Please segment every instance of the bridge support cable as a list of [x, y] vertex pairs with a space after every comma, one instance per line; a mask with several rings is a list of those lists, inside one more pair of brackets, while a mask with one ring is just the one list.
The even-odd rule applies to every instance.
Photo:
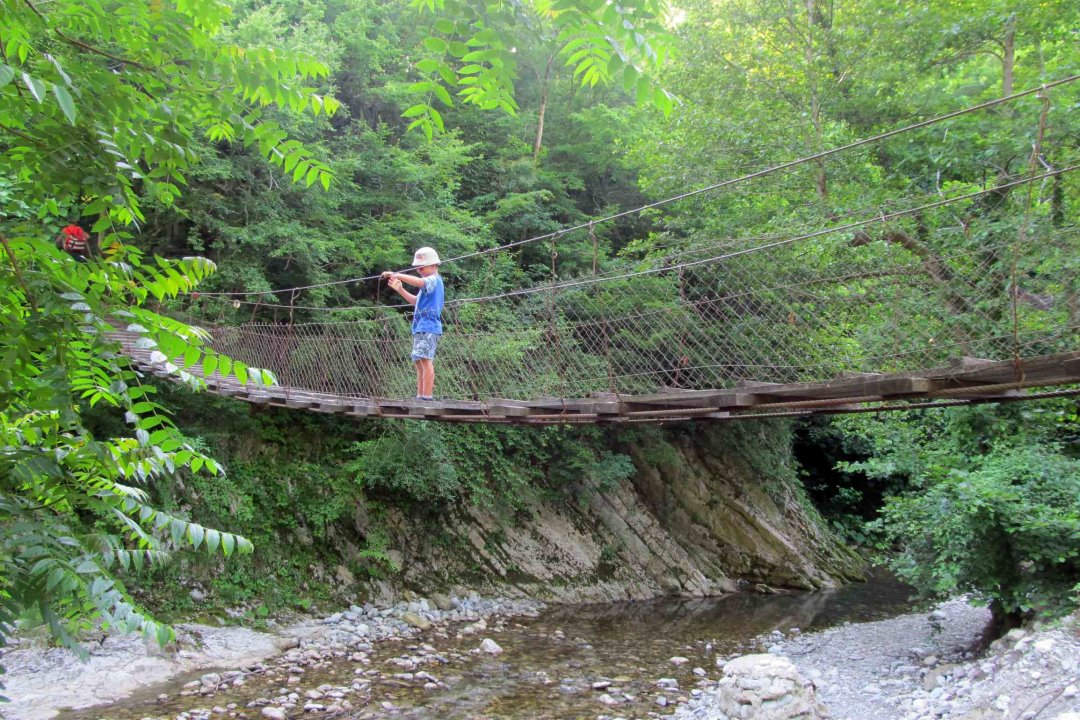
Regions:
[[[1080, 75], [1073, 75], [1044, 83], [1038, 86], [921, 121], [840, 146], [767, 167], [757, 171], [670, 196], [656, 201], [547, 233], [443, 259], [445, 265], [496, 253], [548, 240], [582, 230], [590, 230], [597, 224], [610, 222], [682, 201], [693, 197], [750, 182], [760, 178], [787, 171], [806, 164], [818, 163], [826, 159], [864, 147], [881, 143], [898, 136], [917, 131], [970, 114], [984, 111], [1037, 94], [1045, 95], [1052, 88], [1068, 85], [1080, 79]], [[266, 291], [226, 291], [201, 293], [206, 297], [228, 297], [233, 298], [272, 295], [359, 283], [381, 279], [381, 274], [371, 275]]]

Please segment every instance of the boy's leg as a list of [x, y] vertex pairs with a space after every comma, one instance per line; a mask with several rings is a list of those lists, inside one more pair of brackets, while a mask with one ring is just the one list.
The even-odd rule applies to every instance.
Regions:
[[423, 396], [424, 394], [425, 381], [424, 360], [416, 360], [415, 364], [417, 375], [417, 396]]
[[425, 397], [433, 397], [434, 379], [434, 371], [433, 360], [427, 359], [418, 361], [418, 366], [422, 369], [423, 386], [421, 395]]

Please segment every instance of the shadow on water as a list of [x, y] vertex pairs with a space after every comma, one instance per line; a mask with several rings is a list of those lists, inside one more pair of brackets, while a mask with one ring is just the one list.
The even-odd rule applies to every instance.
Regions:
[[[398, 642], [376, 644], [368, 668], [383, 673], [372, 681], [368, 702], [343, 718], [438, 718], [442, 720], [566, 720], [604, 716], [643, 718], [663, 710], [656, 702], [661, 695], [669, 702], [688, 695], [702, 680], [692, 672], [697, 667], [705, 670], [709, 679], [717, 680], [716, 657], [761, 650], [755, 639], [774, 630], [807, 632], [845, 623], [886, 619], [910, 610], [910, 589], [881, 573], [868, 581], [829, 591], [788, 595], [740, 594], [721, 598], [669, 599], [646, 602], [554, 607], [493, 636], [505, 651], [500, 656], [470, 654], [483, 636], [416, 639], [434, 644], [439, 652], [456, 659], [448, 665], [426, 668], [448, 687], [433, 691], [392, 678], [402, 670], [392, 660], [409, 653], [407, 644]], [[68, 720], [157, 718], [176, 717], [180, 712], [234, 702], [247, 718], [259, 718], [258, 708], [246, 709], [247, 702], [259, 696], [274, 696], [278, 684], [254, 683], [211, 699], [177, 697], [182, 681], [147, 689], [124, 703], [60, 715]], [[348, 685], [358, 665], [343, 659], [330, 670], [305, 675], [300, 692], [323, 684]], [[675, 678], [680, 686], [675, 691], [657, 686], [659, 678]], [[151, 701], [160, 692], [173, 697], [164, 705]], [[686, 657], [689, 662], [678, 667], [670, 661], [673, 656]], [[612, 683], [600, 692], [591, 687], [598, 680]], [[601, 703], [604, 692], [618, 704], [610, 706]], [[316, 717], [298, 710], [289, 717]], [[394, 710], [381, 708], [382, 702], [391, 702]]]

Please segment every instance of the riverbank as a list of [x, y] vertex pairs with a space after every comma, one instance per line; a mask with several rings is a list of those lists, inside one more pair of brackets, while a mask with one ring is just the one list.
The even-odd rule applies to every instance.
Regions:
[[[1080, 622], [1010, 634], [983, 657], [971, 653], [988, 619], [988, 612], [959, 601], [946, 602], [931, 613], [906, 613], [904, 587], [879, 581], [830, 592], [789, 595], [740, 594], [719, 598], [543, 608], [531, 601], [434, 596], [384, 607], [353, 606], [324, 618], [309, 618], [267, 634], [236, 628], [181, 626], [178, 645], [163, 652], [131, 637], [110, 637], [92, 647], [90, 664], [81, 665], [70, 652], [26, 644], [5, 654], [11, 703], [0, 711], [12, 720], [49, 720], [64, 706], [85, 709], [59, 713], [64, 720], [113, 720], [246, 718], [250, 720], [332, 717], [464, 720], [479, 717], [557, 720], [675, 718], [679, 720], [723, 720], [718, 701], [736, 657], [789, 658], [834, 720], [1050, 720], [1077, 707]], [[96, 705], [126, 697], [108, 709]]]
[[[1054, 626], [1038, 626], [1033, 630], [1016, 629], [992, 644], [987, 654], [976, 654], [973, 650], [989, 620], [989, 612], [960, 600], [951, 600], [926, 613], [913, 613], [882, 621], [847, 625], [807, 634], [777, 631], [759, 641], [763, 652], [790, 660], [812, 689], [813, 698], [824, 705], [828, 717], [837, 720], [1021, 720], [1067, 718], [1080, 711], [1080, 613]], [[728, 720], [715, 684], [673, 715], [674, 720]]]
[[[86, 645], [90, 657], [83, 663], [71, 650], [45, 647], [40, 640], [24, 639], [0, 654], [0, 662], [6, 667], [5, 694], [12, 700], [0, 708], [0, 716], [13, 720], [50, 720], [63, 709], [82, 709], [140, 696], [140, 691], [188, 676], [192, 677], [175, 696], [159, 695], [156, 700], [165, 716], [168, 703], [206, 706], [206, 711], [180, 712], [183, 717], [237, 716], [239, 708], [224, 701], [218, 706], [214, 697], [256, 681], [278, 681], [285, 686], [299, 685], [302, 674], [342, 658], [365, 664], [374, 643], [405, 640], [424, 630], [445, 638], [442, 625], [469, 623], [462, 631], [470, 634], [488, 630], [500, 632], [507, 617], [535, 617], [544, 605], [527, 599], [484, 599], [474, 595], [463, 598], [434, 595], [432, 600], [422, 599], [380, 608], [372, 605], [354, 606], [321, 619], [308, 619], [283, 626], [269, 634], [240, 627], [214, 627], [196, 624], [177, 624], [177, 642], [164, 649], [135, 635], [109, 635]], [[312, 698], [287, 693], [255, 702], [246, 710], [250, 717], [285, 718], [286, 713], [312, 703]], [[310, 691], [329, 699], [318, 708], [333, 713], [353, 707], [347, 696], [364, 688], [364, 681], [328, 691]], [[430, 657], [434, 651], [428, 646], [419, 653]]]

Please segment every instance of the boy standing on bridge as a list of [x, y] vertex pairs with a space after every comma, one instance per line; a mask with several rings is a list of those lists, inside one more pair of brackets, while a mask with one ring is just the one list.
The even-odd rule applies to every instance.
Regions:
[[[438, 272], [439, 258], [435, 250], [429, 247], [422, 247], [415, 252], [412, 264], [421, 277], [386, 270], [381, 276], [388, 281], [388, 285], [415, 308], [412, 324], [413, 344], [411, 357], [415, 364], [417, 372], [417, 399], [433, 401], [434, 375], [433, 362], [439, 337], [442, 333], [441, 315], [444, 299], [443, 282]], [[419, 288], [418, 294], [414, 295], [403, 288], [403, 283]]]

